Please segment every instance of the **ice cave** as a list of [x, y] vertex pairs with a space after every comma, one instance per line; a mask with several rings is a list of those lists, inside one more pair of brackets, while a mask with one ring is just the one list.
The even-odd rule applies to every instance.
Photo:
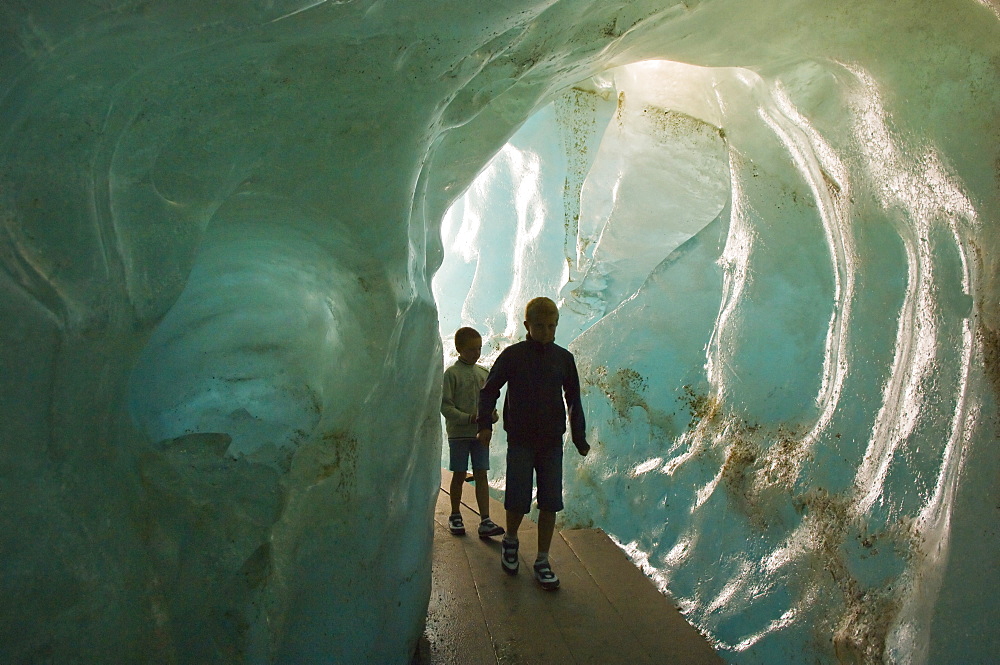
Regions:
[[1000, 6], [997, 1], [585, 0], [248, 0], [244, 2], [0, 0], [0, 284], [3, 321], [0, 474], [0, 661], [7, 663], [407, 663], [422, 630], [430, 591], [431, 519], [441, 463], [440, 380], [451, 331], [463, 324], [483, 330], [489, 356], [520, 337], [521, 307], [535, 294], [556, 298], [562, 310], [558, 340], [579, 359], [592, 454], [567, 468], [565, 525], [599, 525], [666, 594], [729, 663], [986, 663], [998, 653], [998, 389], [1000, 385]]

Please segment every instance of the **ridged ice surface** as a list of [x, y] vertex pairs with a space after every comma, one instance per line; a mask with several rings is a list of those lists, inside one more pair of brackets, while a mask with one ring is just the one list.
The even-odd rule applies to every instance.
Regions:
[[229, 3], [0, 1], [0, 503], [0, 662], [407, 662], [422, 628], [430, 584], [431, 518], [439, 464], [440, 330], [476, 324], [497, 348], [519, 336], [522, 304], [539, 293], [561, 300], [560, 339], [578, 354], [593, 452], [583, 464], [567, 459], [567, 524], [605, 527], [733, 662], [980, 662], [995, 654], [997, 295], [998, 9], [989, 1], [822, 4], [565, 0], [505, 3], [282, 0]]
[[[989, 493], [990, 474], [965, 469], [970, 455], [979, 455], [996, 474], [996, 455], [988, 448], [994, 426], [981, 421], [991, 402], [972, 310], [979, 214], [960, 181], [931, 150], [912, 156], [889, 124], [877, 85], [858, 68], [805, 64], [773, 82], [745, 69], [710, 69], [648, 60], [576, 86], [532, 117], [491, 162], [444, 219], [446, 259], [435, 280], [444, 341], [458, 325], [480, 326], [490, 354], [523, 334], [521, 305], [537, 293], [562, 296], [561, 339], [575, 351], [580, 365], [593, 453], [583, 462], [568, 452], [566, 527], [598, 525], [607, 530], [732, 662], [961, 662], [993, 648], [986, 644], [966, 646], [968, 657], [931, 649], [932, 622], [949, 556], [993, 559], [988, 546], [974, 554], [952, 548], [951, 523], [962, 478], [972, 486], [965, 491]], [[844, 124], [826, 135], [800, 104], [805, 83]], [[503, 445], [493, 448], [494, 488], [503, 490]]]

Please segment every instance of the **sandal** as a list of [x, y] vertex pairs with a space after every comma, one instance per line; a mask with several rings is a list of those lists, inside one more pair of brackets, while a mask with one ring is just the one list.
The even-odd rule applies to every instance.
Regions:
[[485, 518], [480, 524], [478, 528], [478, 536], [481, 538], [487, 538], [502, 535], [505, 533], [505, 529], [495, 523], [489, 518]]
[[533, 565], [535, 579], [539, 582], [543, 589], [550, 590], [556, 590], [559, 586], [559, 579], [552, 570], [548, 560], [537, 562]]
[[461, 514], [456, 514], [449, 515], [449, 529], [453, 535], [465, 535], [465, 530], [464, 523]]
[[517, 574], [519, 566], [518, 550], [519, 541], [508, 541], [506, 538], [501, 540], [501, 561], [503, 570], [509, 574]]

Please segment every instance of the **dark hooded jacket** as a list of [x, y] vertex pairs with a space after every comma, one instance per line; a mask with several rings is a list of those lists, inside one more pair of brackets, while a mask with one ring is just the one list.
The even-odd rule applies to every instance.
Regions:
[[492, 428], [492, 415], [502, 387], [506, 384], [507, 388], [503, 411], [503, 422], [509, 443], [530, 447], [545, 446], [561, 446], [562, 436], [566, 430], [567, 406], [572, 439], [577, 448], [586, 444], [585, 421], [581, 402], [579, 377], [572, 353], [554, 343], [542, 344], [529, 338], [505, 349], [497, 358], [480, 393], [477, 421], [480, 430]]

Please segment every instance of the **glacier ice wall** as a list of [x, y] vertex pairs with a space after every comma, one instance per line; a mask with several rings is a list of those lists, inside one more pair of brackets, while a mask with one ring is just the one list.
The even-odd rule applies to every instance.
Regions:
[[[437, 398], [441, 352], [430, 279], [443, 257], [438, 220], [523, 122], [554, 99], [570, 152], [507, 150], [508, 166], [535, 169], [543, 185], [515, 196], [512, 220], [535, 238], [493, 257], [494, 301], [474, 315], [502, 335], [514, 335], [518, 298], [547, 284], [567, 302], [565, 325], [591, 381], [588, 409], [599, 450], [571, 485], [578, 520], [620, 525], [615, 537], [667, 583], [690, 617], [734, 657], [915, 662], [974, 661], [989, 651], [995, 605], [980, 582], [994, 553], [997, 282], [998, 9], [987, 0], [936, 3], [636, 2], [557, 1], [501, 3], [280, 0], [194, 5], [178, 1], [81, 3], [0, 1], [0, 189], [2, 318], [2, 660], [100, 663], [111, 652], [125, 662], [405, 662], [419, 634], [429, 588], [430, 520], [439, 453]], [[649, 98], [667, 140], [707, 168], [656, 174], [657, 154], [633, 143], [632, 122], [598, 135], [615, 114], [640, 113], [641, 81], [615, 80], [627, 97], [604, 99], [606, 79], [572, 99], [559, 91], [613, 67], [652, 58], [710, 67], [668, 102]], [[698, 210], [670, 231], [641, 221], [648, 203], [663, 217]], [[563, 191], [548, 168], [555, 162], [566, 172]], [[541, 205], [562, 218], [526, 217]]]

